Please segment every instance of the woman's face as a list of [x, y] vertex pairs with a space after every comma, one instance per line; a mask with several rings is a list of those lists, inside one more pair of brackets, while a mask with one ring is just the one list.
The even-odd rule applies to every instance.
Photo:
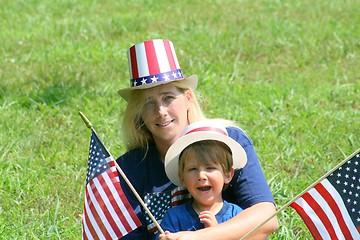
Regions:
[[175, 140], [179, 138], [184, 129], [187, 127], [188, 123], [187, 113], [189, 109], [191, 100], [191, 95], [188, 91], [182, 92], [175, 86], [171, 84], [164, 84], [147, 90], [147, 96], [143, 111], [141, 116], [146, 126], [152, 134], [156, 144], [164, 144], [171, 145]]

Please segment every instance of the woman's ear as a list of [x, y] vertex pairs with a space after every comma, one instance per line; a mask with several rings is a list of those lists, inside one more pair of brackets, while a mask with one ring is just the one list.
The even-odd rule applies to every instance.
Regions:
[[191, 91], [187, 90], [186, 89], [185, 96], [187, 100], [187, 110], [189, 110], [191, 106], [193, 96], [192, 95]]
[[234, 175], [234, 168], [232, 167], [229, 172], [225, 173], [224, 176], [224, 184], [226, 184], [230, 183], [230, 182], [232, 179]]

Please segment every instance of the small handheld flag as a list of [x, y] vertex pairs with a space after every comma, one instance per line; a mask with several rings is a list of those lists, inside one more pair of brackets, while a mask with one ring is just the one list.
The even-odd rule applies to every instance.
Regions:
[[83, 239], [118, 239], [140, 226], [141, 224], [130, 204], [126, 198], [121, 187], [113, 158], [102, 144], [94, 130], [92, 130], [92, 134], [90, 144], [88, 164], [88, 169], [86, 179], [86, 192], [84, 208], [83, 223]]
[[295, 201], [290, 206], [294, 208], [302, 218], [315, 239], [360, 239], [360, 151], [357, 151], [334, 171]]
[[315, 240], [326, 239], [342, 239], [351, 240], [360, 239], [360, 203], [359, 199], [360, 189], [360, 175], [359, 171], [360, 159], [360, 148], [332, 169], [287, 203], [270, 216], [263, 221], [241, 238], [243, 240], [247, 238], [258, 229], [286, 208], [290, 206], [296, 210], [302, 218], [309, 229]]
[[[130, 205], [122, 190], [116, 170], [118, 171], [136, 197], [155, 226], [161, 233], [165, 233], [149, 209], [136, 191], [127, 177], [105, 146], [98, 137], [91, 123], [82, 112], [78, 111], [86, 126], [92, 130], [92, 135], [90, 145], [88, 171], [86, 181], [87, 186], [84, 211], [83, 226], [83, 239], [114, 239], [114, 234], [117, 236], [123, 236], [141, 225], [140, 221], [137, 217]], [[91, 214], [87, 215], [93, 205], [89, 204], [88, 199], [88, 195], [91, 191], [96, 190], [95, 186], [98, 186], [100, 191], [93, 194], [95, 197], [95, 204], [100, 197], [105, 196], [105, 202], [95, 209], [100, 213], [101, 217], [94, 218]], [[101, 191], [101, 187], [106, 187], [106, 184], [112, 185], [108, 180], [105, 185], [102, 185], [91, 185], [93, 178], [96, 183], [98, 178], [101, 179], [103, 173], [109, 174], [112, 178], [110, 179], [118, 193], [112, 196], [110, 195], [115, 192], [110, 192], [110, 194], [106, 196], [100, 194], [103, 193], [108, 194], [110, 191]], [[109, 212], [110, 205], [103, 204], [106, 203], [110, 203], [115, 206], [120, 197], [120, 204], [123, 204], [124, 208], [120, 208], [120, 213], [116, 207], [113, 210], [117, 211], [116, 214]], [[114, 224], [106, 225], [109, 222], [107, 218], [110, 216], [118, 215], [118, 219], [115, 226]], [[118, 232], [121, 224], [130, 226], [130, 228], [126, 228], [125, 231], [121, 228], [120, 233]], [[104, 235], [104, 232], [111, 235], [109, 237]], [[112, 173], [107, 170], [109, 166]], [[92, 223], [96, 223], [95, 228]], [[87, 219], [88, 216], [91, 220]], [[107, 211], [108, 215], [105, 214]]]

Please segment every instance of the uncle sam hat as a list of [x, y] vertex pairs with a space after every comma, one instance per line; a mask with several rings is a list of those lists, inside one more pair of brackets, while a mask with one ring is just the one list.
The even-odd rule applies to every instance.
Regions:
[[222, 142], [226, 144], [230, 149], [232, 153], [233, 161], [233, 165], [234, 169], [241, 169], [246, 165], [247, 161], [247, 156], [245, 151], [241, 145], [230, 137], [228, 135], [227, 129], [217, 122], [213, 121], [206, 120], [197, 122], [191, 124], [185, 129], [180, 138], [173, 143], [168, 150], [165, 157], [165, 170], [168, 177], [174, 184], [180, 186], [180, 180], [178, 175], [179, 161], [179, 157], [182, 151], [188, 146], [193, 143], [204, 140], [214, 140]]
[[171, 41], [159, 39], [155, 39], [136, 44], [129, 48], [128, 53], [128, 58], [130, 77], [130, 87], [118, 91], [121, 97], [128, 101], [132, 90], [151, 88], [162, 84], [166, 84], [173, 81], [180, 81], [185, 82], [193, 91], [196, 88], [198, 79], [196, 75], [192, 75], [188, 77], [184, 77], [177, 58], [173, 44]]

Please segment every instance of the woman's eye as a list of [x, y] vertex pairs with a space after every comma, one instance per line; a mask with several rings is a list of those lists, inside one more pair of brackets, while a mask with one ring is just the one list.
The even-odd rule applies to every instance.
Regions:
[[168, 100], [175, 98], [172, 96], [165, 96], [165, 99]]

